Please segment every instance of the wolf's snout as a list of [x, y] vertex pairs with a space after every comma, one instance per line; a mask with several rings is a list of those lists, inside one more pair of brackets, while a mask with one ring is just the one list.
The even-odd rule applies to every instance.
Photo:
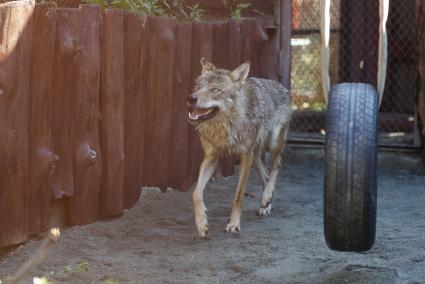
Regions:
[[191, 106], [195, 106], [198, 100], [198, 97], [194, 95], [190, 95], [192, 96], [188, 96], [187, 99], [187, 103]]

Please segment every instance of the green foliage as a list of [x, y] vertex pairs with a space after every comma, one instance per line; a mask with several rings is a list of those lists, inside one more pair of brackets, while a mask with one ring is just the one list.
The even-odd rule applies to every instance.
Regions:
[[104, 283], [107, 284], [118, 284], [118, 282], [115, 278], [111, 277], [108, 277], [105, 281]]
[[80, 261], [73, 266], [68, 265], [64, 267], [63, 272], [67, 273], [68, 272], [89, 272], [90, 270], [90, 265], [89, 263], [84, 261]]
[[327, 104], [325, 102], [317, 101], [312, 103], [311, 104], [311, 108], [313, 111], [324, 112], [325, 112], [327, 108]]
[[190, 6], [187, 8], [190, 10], [189, 19], [191, 19], [193, 21], [199, 21], [201, 20], [203, 16], [204, 10], [200, 8], [199, 4], [194, 4], [196, 5]]
[[200, 21], [203, 15], [204, 10], [200, 8], [199, 3], [191, 6], [185, 5], [183, 0], [86, 0], [87, 3], [98, 4], [105, 8], [117, 8], [124, 9], [141, 13], [149, 15], [158, 16], [167, 16], [176, 20], [183, 21]]
[[234, 20], [239, 22], [242, 18], [242, 15], [243, 11], [250, 7], [251, 7], [251, 3], [236, 3], [235, 0], [222, 0], [223, 4], [230, 14], [230, 17]]
[[47, 277], [43, 277], [37, 278], [39, 277], [34, 277], [33, 280], [33, 284], [51, 284], [51, 283]]

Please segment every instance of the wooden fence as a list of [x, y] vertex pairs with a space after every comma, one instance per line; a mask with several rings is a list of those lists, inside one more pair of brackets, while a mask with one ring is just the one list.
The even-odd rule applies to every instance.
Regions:
[[416, 7], [417, 11], [416, 16], [416, 22], [417, 34], [416, 43], [418, 58], [418, 75], [420, 79], [418, 80], [420, 83], [418, 87], [419, 91], [418, 96], [418, 111], [419, 117], [422, 121], [422, 135], [425, 139], [425, 2], [418, 0], [416, 2]]
[[425, 3], [420, 0], [416, 0], [416, 28], [417, 32], [416, 43], [416, 52], [418, 56], [417, 64], [418, 76], [418, 95], [417, 110], [420, 122], [422, 138], [422, 153], [424, 169], [425, 171]]
[[[186, 121], [187, 113], [185, 98], [190, 94], [193, 80], [201, 71], [199, 61], [202, 55], [222, 67], [232, 68], [249, 59], [252, 65], [252, 75], [277, 79], [278, 35], [269, 23], [256, 19], [246, 19], [239, 23], [232, 21], [223, 22], [177, 23], [169, 19], [139, 15], [116, 9], [103, 10], [94, 5], [82, 5], [77, 8], [57, 8], [47, 4], [35, 5], [31, 2], [21, 1], [0, 4], [0, 247], [23, 242], [28, 236], [47, 230], [53, 212], [51, 203], [61, 199], [67, 225], [78, 225], [90, 223], [101, 217], [120, 215], [125, 208], [131, 208], [139, 198], [141, 186], [171, 187], [185, 190], [195, 181], [202, 156], [201, 148], [196, 134]], [[227, 157], [221, 164], [224, 175], [233, 174], [233, 160]]]

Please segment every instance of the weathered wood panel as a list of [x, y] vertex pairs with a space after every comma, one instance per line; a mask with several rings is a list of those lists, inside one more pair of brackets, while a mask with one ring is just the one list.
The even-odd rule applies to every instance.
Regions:
[[144, 100], [144, 76], [143, 59], [145, 36], [144, 25], [147, 17], [134, 13], [125, 13], [124, 35], [125, 59], [125, 155], [126, 159], [125, 163], [124, 178], [124, 200], [125, 208], [131, 208], [139, 198], [142, 185], [142, 175], [144, 135], [145, 130], [144, 125], [145, 105]]
[[425, 3], [421, 0], [416, 0], [416, 11], [417, 9], [416, 18], [416, 29], [417, 33], [416, 44], [416, 51], [418, 55], [418, 77], [419, 84], [417, 109], [421, 123], [422, 131], [422, 151], [423, 165], [425, 170]]
[[[279, 81], [279, 74], [282, 72], [279, 72], [279, 60], [277, 60], [276, 55], [279, 54], [279, 31], [277, 27], [273, 25], [273, 21], [264, 21], [263, 26], [269, 40], [262, 42], [260, 46], [259, 63], [259, 71], [258, 76], [262, 78], [273, 79], [271, 80]], [[282, 73], [282, 79], [281, 83], [285, 85], [288, 88], [290, 84], [290, 78], [289, 69], [285, 70], [288, 63], [290, 66], [290, 42], [289, 44], [289, 52], [287, 47], [282, 49], [282, 53], [285, 53], [280, 58], [285, 62], [284, 65], [285, 67]]]
[[[277, 5], [278, 25], [279, 23], [278, 32], [278, 38], [279, 44], [278, 49], [278, 69], [277, 71], [280, 79], [280, 83], [284, 86], [290, 91], [291, 62], [291, 48], [292, 26], [292, 0], [278, 0]], [[273, 34], [271, 39], [273, 42]], [[262, 72], [266, 71], [263, 68]], [[269, 78], [274, 80], [274, 77]]]
[[[232, 63], [229, 59], [229, 49], [228, 51], [230, 37], [229, 32], [230, 32], [229, 25], [227, 21], [222, 21], [224, 22], [215, 23], [214, 26], [213, 57], [212, 62], [218, 67], [223, 68], [231, 70], [238, 66], [232, 66], [231, 62]], [[234, 174], [234, 161], [232, 157], [224, 153], [220, 161], [218, 170], [220, 175], [221, 174], [224, 176], [229, 176]], [[237, 56], [237, 54], [232, 54], [232, 56]], [[236, 60], [239, 62], [240, 59]]]
[[228, 35], [229, 39], [226, 44], [227, 48], [227, 54], [226, 59], [229, 69], [234, 69], [238, 66], [244, 62], [241, 62], [242, 48], [242, 31], [239, 23], [232, 20], [227, 23]]
[[[213, 55], [213, 50], [214, 28], [213, 24], [205, 23], [192, 23], [192, 38], [191, 61], [191, 82], [194, 82], [194, 79], [200, 75], [202, 68], [199, 60], [204, 57], [210, 61], [212, 61]], [[203, 152], [198, 135], [192, 125], [189, 132], [188, 147], [188, 160], [189, 158], [188, 167], [189, 169], [188, 178], [191, 182], [195, 182], [198, 176], [199, 168], [203, 158]]]
[[79, 24], [80, 46], [80, 69], [78, 81], [74, 82], [77, 86], [77, 91], [75, 95], [75, 112], [76, 110], [74, 135], [75, 151], [74, 149], [75, 171], [75, 191], [69, 202], [69, 220], [70, 224], [80, 225], [95, 221], [98, 217], [99, 207], [102, 165], [102, 156], [100, 148], [100, 135], [99, 128], [100, 116], [99, 103], [101, 53], [100, 44], [100, 7], [91, 5], [81, 5], [79, 9], [79, 15], [78, 20]]
[[173, 82], [173, 75], [175, 40], [175, 22], [170, 19], [159, 18], [155, 17], [148, 17], [146, 25], [146, 29], [149, 33], [149, 40], [147, 46], [148, 59], [146, 63], [147, 88], [146, 95], [146, 114], [144, 144], [149, 146], [144, 148], [143, 180], [145, 185], [150, 186], [157, 186], [164, 190], [168, 187], [168, 179], [170, 151], [171, 137], [171, 102]]
[[[339, 52], [340, 66], [344, 67], [339, 69], [340, 82], [362, 82], [376, 85], [376, 80], [378, 56], [378, 38], [371, 35], [377, 35], [379, 31], [379, 12], [378, 14], [379, 1], [359, 0], [361, 1], [341, 1], [341, 18], [340, 27], [342, 31], [339, 44], [340, 48]], [[388, 67], [391, 68], [390, 64]]]
[[[246, 59], [251, 61], [254, 75], [272, 76], [275, 70], [267, 74], [267, 65], [273, 64], [272, 57], [277, 51], [264, 29], [261, 21], [206, 23], [177, 23], [170, 19], [142, 16], [114, 9], [101, 10], [97, 5], [81, 5], [79, 9], [49, 8], [48, 4], [39, 5], [31, 18], [33, 6], [23, 1], [0, 5], [0, 229], [0, 246], [23, 242], [29, 235], [47, 229], [54, 210], [53, 202], [62, 204], [64, 222], [74, 225], [86, 224], [94, 221], [100, 216], [111, 216], [121, 214], [124, 208], [130, 208], [139, 199], [141, 186], [172, 187], [185, 190], [196, 180], [203, 153], [197, 132], [187, 122], [186, 98], [191, 92], [194, 80], [201, 72], [200, 58], [205, 57], [220, 67], [234, 69]], [[221, 163], [224, 175], [233, 174], [233, 159], [229, 158]], [[268, 63], [260, 62], [262, 56], [268, 56]]]
[[23, 241], [27, 238], [28, 230], [27, 223], [29, 203], [28, 170], [29, 88], [31, 42], [32, 14], [34, 5], [26, 1], [0, 4], [0, 128], [0, 246], [15, 244]]
[[[242, 48], [243, 36], [241, 27], [240, 23], [232, 20], [228, 21], [228, 37], [229, 39], [227, 43], [228, 51], [227, 55], [227, 59], [228, 65], [230, 70], [234, 69], [241, 65], [244, 62], [242, 58]], [[233, 157], [233, 163], [238, 163], [239, 157]], [[234, 175], [234, 164], [232, 168]], [[249, 76], [253, 76], [251, 74], [251, 70]]]
[[29, 179], [28, 183], [30, 191], [29, 214], [29, 233], [38, 233], [48, 229], [49, 215], [49, 207], [51, 196], [52, 176], [54, 172], [55, 164], [59, 157], [54, 153], [52, 141], [50, 110], [52, 75], [53, 58], [55, 43], [56, 15], [55, 10], [51, 5], [43, 4], [36, 6], [34, 13], [33, 22], [32, 45], [32, 50], [30, 68], [30, 87], [29, 91], [30, 109], [30, 124], [29, 139], [30, 143], [29, 154]]
[[176, 38], [175, 57], [173, 73], [173, 89], [171, 101], [172, 107], [172, 112], [171, 142], [169, 145], [170, 149], [169, 174], [169, 186], [176, 189], [185, 190], [191, 185], [188, 179], [188, 143], [189, 125], [187, 121], [187, 114], [186, 97], [190, 95], [191, 91], [191, 56], [192, 34], [192, 25], [189, 23], [181, 23], [176, 26]]
[[103, 38], [102, 42], [103, 48], [100, 103], [101, 109], [101, 149], [103, 157], [103, 169], [100, 214], [103, 216], [109, 216], [121, 214], [124, 206], [124, 116], [125, 80], [124, 57], [124, 14], [123, 10], [115, 9], [105, 9], [103, 19]]
[[56, 32], [55, 47], [53, 67], [51, 111], [53, 147], [59, 158], [53, 179], [52, 189], [55, 198], [62, 198], [65, 196], [72, 196], [74, 192], [74, 137], [75, 115], [75, 101], [78, 90], [76, 82], [78, 81], [81, 60], [80, 53], [80, 47], [79, 14], [77, 9], [63, 8], [58, 8], [56, 11]]
[[417, 14], [416, 18], [417, 26], [417, 52], [419, 56], [418, 59], [418, 70], [420, 78], [419, 82], [420, 82], [419, 88], [418, 101], [418, 110], [419, 116], [422, 122], [422, 134], [425, 138], [425, 2], [418, 0], [416, 0]]
[[255, 19], [245, 19], [240, 23], [242, 32], [242, 45], [241, 62], [250, 61], [251, 65], [250, 70], [250, 76], [258, 76], [260, 72], [260, 48], [263, 43], [269, 39], [261, 22]]

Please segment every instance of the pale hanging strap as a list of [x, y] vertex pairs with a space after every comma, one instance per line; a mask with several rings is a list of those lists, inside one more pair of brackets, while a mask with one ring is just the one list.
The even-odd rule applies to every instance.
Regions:
[[320, 24], [321, 36], [322, 39], [321, 44], [321, 69], [322, 85], [322, 89], [326, 103], [328, 101], [328, 97], [330, 90], [329, 66], [329, 49], [330, 27], [330, 0], [321, 0], [321, 20]]
[[388, 45], [386, 25], [388, 17], [389, 9], [389, 0], [380, 0], [380, 6], [379, 13], [380, 17], [379, 36], [379, 46], [378, 65], [377, 86], [377, 90], [379, 97], [379, 104], [381, 104], [382, 99], [384, 91], [385, 85], [387, 66]]
[[[330, 26], [330, 0], [321, 0], [321, 34], [322, 38], [321, 51], [321, 66], [322, 88], [326, 102], [328, 101], [328, 95], [330, 90], [329, 67], [329, 48]], [[379, 12], [380, 16], [379, 37], [378, 73], [377, 78], [377, 89], [379, 97], [379, 102], [381, 103], [385, 85], [387, 62], [387, 36], [386, 23], [388, 18], [389, 8], [389, 0], [380, 0], [380, 7]]]

